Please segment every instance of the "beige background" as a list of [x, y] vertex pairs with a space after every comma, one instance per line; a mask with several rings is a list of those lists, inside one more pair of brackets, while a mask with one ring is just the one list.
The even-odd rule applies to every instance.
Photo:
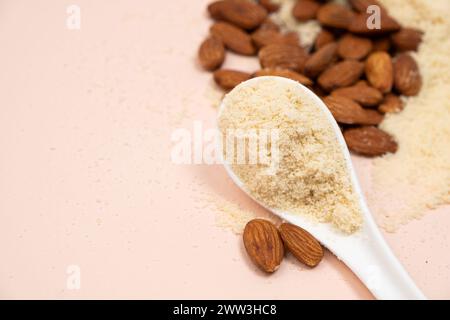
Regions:
[[[0, 4], [0, 146], [0, 298], [345, 298], [371, 298], [370, 294], [347, 268], [328, 252], [319, 268], [308, 270], [289, 257], [277, 273], [269, 277], [256, 270], [244, 254], [240, 238], [215, 226], [216, 212], [201, 199], [212, 196], [240, 203], [245, 209], [262, 211], [233, 186], [220, 166], [178, 166], [170, 162], [170, 136], [175, 128], [191, 128], [194, 120], [203, 120], [205, 126], [214, 127], [215, 109], [211, 106], [214, 95], [209, 74], [200, 70], [195, 59], [197, 47], [207, 32], [209, 22], [205, 13], [206, 0], [151, 1], [50, 1], [2, 0]], [[450, 298], [450, 259], [449, 250], [450, 210], [446, 206], [386, 237], [396, 254], [425, 293], [432, 298]], [[81, 31], [71, 31], [66, 28], [66, 7], [73, 2], [81, 7]], [[69, 290], [66, 286], [68, 265], [79, 265], [81, 272], [81, 290]], [[354, 158], [365, 192], [370, 193], [370, 161]], [[243, 69], [253, 70], [258, 66], [254, 60], [231, 57], [226, 65], [241, 64]]]

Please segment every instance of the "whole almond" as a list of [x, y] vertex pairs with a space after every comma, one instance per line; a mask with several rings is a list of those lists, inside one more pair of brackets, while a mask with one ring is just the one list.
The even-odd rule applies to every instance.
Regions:
[[381, 12], [386, 12], [386, 11], [382, 5], [376, 0], [349, 0], [349, 2], [353, 8], [357, 11], [361, 13], [365, 13], [367, 12], [367, 8], [372, 5], [376, 5], [381, 8]]
[[317, 36], [315, 40], [314, 46], [315, 50], [318, 50], [327, 44], [335, 41], [335, 37], [334, 36], [330, 31], [322, 29]]
[[412, 56], [405, 53], [398, 56], [395, 61], [395, 69], [394, 73], [395, 77], [395, 87], [398, 91], [404, 95], [409, 96], [413, 96], [418, 94], [421, 88], [422, 84], [422, 79], [420, 73], [419, 68], [416, 62]]
[[378, 37], [380, 38], [373, 39], [373, 50], [374, 52], [379, 51], [383, 51], [387, 52], [390, 50], [391, 46], [391, 42], [389, 37]]
[[404, 106], [403, 101], [397, 95], [390, 93], [389, 92], [384, 98], [383, 102], [379, 105], [378, 110], [382, 113], [394, 113], [398, 112], [402, 110]]
[[216, 20], [220, 20], [222, 19], [221, 12], [223, 3], [228, 0], [218, 0], [220, 1], [215, 1], [209, 4], [207, 8], [208, 11], [211, 17]]
[[356, 128], [349, 129], [344, 131], [344, 137], [348, 147], [351, 151], [367, 156], [373, 157], [382, 155], [389, 152], [394, 154], [397, 150], [398, 146], [394, 139], [390, 135], [383, 131], [377, 128], [372, 126]]
[[334, 61], [336, 57], [337, 47], [338, 47], [336, 43], [329, 43], [321, 48], [309, 57], [305, 65], [305, 74], [309, 76], [314, 78], [317, 76], [323, 71]]
[[367, 80], [361, 79], [363, 80], [358, 80], [355, 84], [355, 86], [369, 86], [369, 82], [368, 84]]
[[239, 71], [226, 69], [222, 69], [215, 71], [213, 75], [215, 82], [222, 88], [226, 90], [228, 90], [232, 89], [236, 86], [242, 82], [247, 80], [251, 78], [251, 75], [247, 73]]
[[364, 70], [364, 64], [360, 62], [352, 60], [345, 60], [330, 67], [321, 74], [318, 79], [318, 83], [327, 91], [331, 91], [337, 88], [346, 87], [352, 85], [359, 79], [362, 74]]
[[259, 28], [260, 29], [268, 29], [273, 30], [280, 31], [280, 29], [279, 25], [274, 22], [270, 17], [267, 17], [262, 23]]
[[368, 58], [366, 62], [365, 69], [365, 73], [368, 80], [371, 85], [375, 88], [379, 90], [383, 93], [386, 93], [391, 91], [393, 84], [393, 65], [390, 57], [388, 53], [379, 51], [381, 52], [373, 52]]
[[373, 125], [377, 125], [382, 121], [383, 117], [381, 114], [376, 111], [372, 110], [368, 110], [363, 108], [356, 102], [348, 98], [341, 96], [326, 96], [323, 100], [337, 122], [343, 124], [350, 124]]
[[297, 226], [287, 223], [283, 223], [280, 227], [280, 233], [283, 240], [284, 244], [289, 251], [301, 262], [305, 264], [310, 267], [314, 267], [318, 265], [321, 261], [323, 257], [324, 253], [323, 249], [321, 245], [310, 233], [303, 229]]
[[202, 43], [199, 49], [198, 55], [200, 63], [204, 69], [209, 70], [214, 70], [221, 66], [224, 61], [225, 57], [225, 49], [223, 43], [218, 39], [214, 37], [209, 37]]
[[[209, 7], [209, 11], [212, 16], [217, 19], [226, 21], [238, 27], [248, 30], [255, 29], [266, 19], [267, 15], [267, 10], [258, 4], [253, 1], [247, 0], [227, 0], [223, 1], [220, 1], [213, 6], [211, 4]], [[212, 10], [215, 14], [211, 14]]]
[[246, 33], [242, 30], [228, 23], [224, 22], [217, 22], [211, 26], [210, 30], [211, 34], [221, 40], [225, 46], [227, 48], [236, 53], [244, 55], [255, 55], [256, 51], [253, 45], [251, 37]]
[[287, 78], [298, 82], [306, 86], [309, 86], [313, 84], [313, 81], [307, 77], [301, 74], [291, 70], [287, 69], [263, 69], [258, 71], [253, 74], [254, 77], [267, 76], [277, 76]]
[[280, 7], [279, 4], [275, 3], [271, 0], [259, 0], [258, 3], [263, 7], [270, 13], [278, 11]]
[[364, 115], [365, 119], [359, 124], [368, 125], [378, 125], [383, 121], [384, 117], [385, 116], [376, 110], [363, 109]]
[[379, 35], [388, 33], [400, 30], [401, 26], [398, 22], [387, 14], [382, 12], [380, 19], [380, 28], [369, 28], [367, 24], [371, 20], [371, 15], [364, 13], [358, 14], [353, 17], [350, 24], [348, 26], [348, 30], [353, 33], [364, 35]]
[[336, 89], [330, 94], [335, 95], [342, 96], [353, 100], [366, 107], [374, 107], [380, 104], [383, 99], [382, 93], [378, 90], [372, 87], [365, 85], [355, 85], [354, 86]]
[[422, 41], [423, 32], [417, 29], [411, 28], [403, 28], [398, 32], [391, 35], [391, 40], [393, 44], [398, 51], [417, 51], [419, 46]]
[[320, 7], [320, 4], [313, 0], [298, 0], [294, 6], [292, 12], [293, 15], [297, 20], [302, 21], [306, 21], [311, 19], [315, 19], [317, 15], [317, 13]]
[[259, 52], [259, 57], [260, 63], [263, 68], [274, 68], [291, 69], [298, 72], [302, 73], [304, 68], [305, 63], [308, 57], [304, 49], [299, 46], [286, 44], [272, 44], [262, 48]]
[[347, 29], [350, 24], [352, 20], [354, 15], [352, 11], [348, 8], [342, 5], [335, 3], [329, 3], [320, 7], [317, 14], [317, 18], [322, 25], [330, 27], [343, 29]]
[[279, 267], [284, 255], [284, 249], [282, 240], [276, 226], [267, 220], [259, 219], [254, 219], [247, 223], [244, 230], [243, 237], [244, 246], [251, 260], [262, 270], [268, 273], [274, 273]]
[[276, 30], [263, 28], [260, 28], [252, 34], [251, 37], [256, 47], [259, 48], [266, 46], [270, 44], [284, 44], [299, 45], [299, 40], [297, 32], [289, 32], [284, 34]]
[[372, 41], [369, 39], [356, 36], [351, 34], [347, 34], [340, 39], [338, 43], [338, 54], [341, 58], [346, 59], [352, 59], [359, 60], [365, 58], [372, 50]]

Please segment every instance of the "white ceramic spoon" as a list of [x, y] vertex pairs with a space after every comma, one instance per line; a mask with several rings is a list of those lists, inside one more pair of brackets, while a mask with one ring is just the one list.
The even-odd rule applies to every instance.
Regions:
[[[360, 211], [364, 218], [362, 229], [351, 235], [342, 234], [329, 224], [325, 223], [315, 223], [299, 215], [270, 208], [255, 199], [260, 204], [284, 220], [307, 230], [349, 267], [353, 271], [377, 299], [425, 299], [425, 297], [396, 258], [388, 246], [380, 232], [366, 204], [353, 168], [348, 150], [340, 129], [325, 104], [310, 90], [297, 82], [288, 79], [277, 77], [270, 77], [279, 81], [286, 81], [297, 86], [315, 101], [318, 111], [325, 114], [334, 130], [347, 164], [348, 170], [354, 189], [359, 199]], [[234, 173], [230, 165], [222, 161], [228, 174], [238, 187], [248, 194], [242, 182]], [[240, 83], [240, 87], [260, 81], [269, 77], [259, 77]], [[220, 106], [219, 115], [227, 107], [225, 99]], [[222, 150], [220, 145], [218, 150]]]

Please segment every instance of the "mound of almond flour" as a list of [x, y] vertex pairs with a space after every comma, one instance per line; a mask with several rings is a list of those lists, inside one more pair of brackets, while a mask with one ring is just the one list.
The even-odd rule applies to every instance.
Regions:
[[377, 219], [378, 223], [388, 231], [395, 231], [399, 226], [423, 215], [427, 210], [442, 204], [450, 203], [450, 41], [450, 21], [447, 15], [450, 11], [450, 2], [446, 0], [398, 0], [394, 1], [382, 0], [381, 2], [398, 21], [406, 26], [413, 26], [425, 32], [423, 42], [414, 57], [418, 63], [423, 77], [423, 86], [420, 95], [406, 99], [405, 108], [401, 113], [389, 115], [382, 123], [381, 128], [396, 137], [400, 147], [397, 153], [373, 160], [373, 188], [368, 199], [369, 204]]
[[352, 233], [359, 229], [362, 223], [362, 217], [359, 211], [357, 198], [353, 190], [344, 158], [333, 130], [324, 114], [296, 87], [295, 83], [282, 82], [271, 79], [265, 79], [246, 86], [237, 87], [225, 97], [224, 102], [227, 106], [223, 111], [219, 120], [220, 131], [224, 134], [230, 129], [277, 129], [279, 133], [278, 146], [279, 153], [278, 168], [274, 174], [267, 174], [268, 164], [232, 164], [232, 169], [245, 185], [248, 192], [255, 198], [269, 207], [307, 216], [317, 221], [330, 223], [345, 233]]

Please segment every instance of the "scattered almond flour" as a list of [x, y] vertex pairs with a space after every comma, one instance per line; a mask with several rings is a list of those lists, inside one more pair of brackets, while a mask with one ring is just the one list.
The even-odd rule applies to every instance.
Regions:
[[216, 209], [218, 213], [216, 216], [216, 222], [217, 226], [224, 228], [229, 229], [236, 234], [242, 234], [246, 224], [253, 219], [257, 218], [257, 215], [253, 212], [244, 210], [237, 205], [233, 203], [224, 200], [216, 201], [214, 204]]
[[419, 95], [407, 99], [404, 111], [387, 117], [380, 127], [397, 138], [400, 147], [397, 153], [373, 160], [373, 189], [370, 193], [369, 204], [377, 219], [378, 223], [388, 231], [395, 231], [399, 226], [423, 215], [427, 210], [442, 204], [450, 204], [450, 36], [450, 21], [448, 17], [450, 10], [450, 2], [446, 0], [398, 0], [394, 1], [382, 0], [381, 2], [398, 21], [404, 25], [421, 29], [426, 33], [418, 52], [414, 56], [420, 67], [423, 78], [423, 87]]
[[281, 78], [259, 78], [259, 81], [237, 87], [227, 94], [223, 102], [226, 106], [219, 117], [219, 128], [224, 135], [231, 129], [249, 130], [247, 129], [268, 130], [277, 129], [279, 133], [278, 146], [279, 157], [277, 169], [274, 174], [267, 174], [268, 164], [232, 164], [232, 169], [245, 185], [251, 195], [269, 208], [279, 209], [313, 218], [317, 221], [331, 223], [345, 233], [352, 233], [359, 229], [362, 223], [362, 217], [359, 211], [357, 197], [353, 190], [343, 155], [333, 129], [326, 117], [295, 83]]
[[204, 91], [204, 96], [208, 101], [213, 108], [216, 109], [218, 108], [224, 95], [223, 90], [218, 89], [214, 84], [212, 81], [206, 88], [205, 93]]
[[280, 224], [280, 219], [274, 215], [269, 213], [258, 214], [252, 211], [242, 209], [242, 208], [234, 203], [222, 199], [218, 200], [215, 200], [215, 204], [218, 214], [216, 218], [216, 222], [219, 227], [230, 229], [233, 233], [238, 234], [242, 234], [246, 224], [250, 221], [257, 218], [263, 218], [271, 221], [276, 224]]
[[235, 203], [222, 198], [218, 195], [207, 193], [203, 193], [200, 199], [199, 199], [203, 205], [203, 207], [207, 207], [216, 212], [216, 225], [221, 228], [228, 229], [238, 235], [242, 234], [246, 224], [252, 219], [261, 218], [271, 221], [277, 225], [281, 223], [281, 220], [276, 216], [268, 211], [261, 208], [260, 210], [247, 210]]

